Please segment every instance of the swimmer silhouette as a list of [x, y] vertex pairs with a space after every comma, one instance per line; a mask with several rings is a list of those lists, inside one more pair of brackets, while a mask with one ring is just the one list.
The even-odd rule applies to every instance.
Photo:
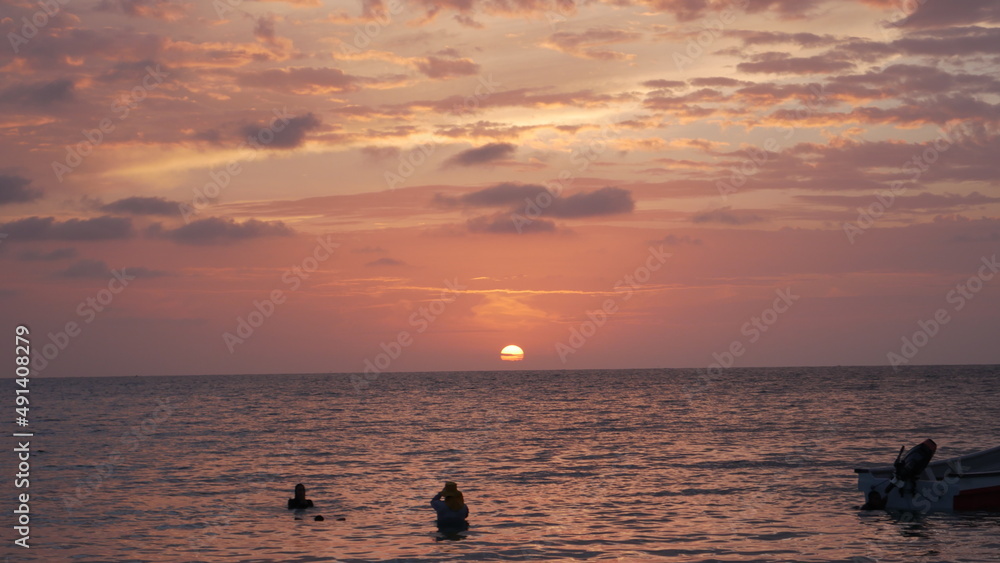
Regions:
[[300, 483], [295, 486], [294, 493], [294, 498], [288, 499], [288, 509], [300, 509], [311, 508], [314, 506], [312, 501], [306, 498], [306, 491], [304, 485]]

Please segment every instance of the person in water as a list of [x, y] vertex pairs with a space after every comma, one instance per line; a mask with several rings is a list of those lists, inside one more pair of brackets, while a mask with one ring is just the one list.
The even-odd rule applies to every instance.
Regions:
[[437, 493], [431, 501], [431, 505], [435, 510], [437, 514], [437, 520], [439, 525], [461, 525], [466, 524], [466, 520], [469, 514], [469, 510], [464, 501], [464, 497], [461, 491], [458, 490], [456, 482], [445, 482], [444, 489]]
[[288, 499], [288, 509], [300, 509], [311, 508], [314, 506], [311, 500], [306, 498], [306, 490], [303, 484], [300, 483], [295, 486], [294, 493], [294, 498]]

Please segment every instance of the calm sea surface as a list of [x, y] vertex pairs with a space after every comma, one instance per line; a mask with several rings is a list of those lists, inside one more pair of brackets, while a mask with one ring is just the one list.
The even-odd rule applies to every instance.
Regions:
[[[1000, 514], [928, 514], [910, 518], [883, 512], [860, 513], [854, 466], [891, 463], [899, 447], [933, 437], [940, 458], [1000, 445], [1000, 368], [993, 366], [935, 367], [901, 370], [873, 367], [730, 369], [714, 381], [702, 382], [695, 370], [433, 373], [384, 375], [359, 393], [346, 375], [306, 375], [53, 379], [32, 379], [31, 550], [11, 547], [12, 453], [4, 454], [4, 552], [11, 561], [552, 561], [591, 560], [704, 562], [711, 561], [1000, 561]], [[429, 501], [445, 480], [457, 481], [471, 509], [471, 528], [455, 540], [437, 531]], [[300, 481], [316, 504], [300, 521], [283, 505]]]

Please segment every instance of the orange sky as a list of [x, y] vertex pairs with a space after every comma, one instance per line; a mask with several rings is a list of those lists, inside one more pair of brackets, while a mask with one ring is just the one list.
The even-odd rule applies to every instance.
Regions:
[[[990, 1], [799, 0], [446, 0], [280, 1], [52, 0], [46, 10], [35, 2], [4, 2], [0, 26], [7, 43], [0, 50], [0, 303], [7, 326], [29, 325], [42, 374], [50, 376], [276, 372], [358, 372], [377, 362], [379, 371], [689, 367], [916, 363], [1000, 363], [1000, 279], [993, 281], [1000, 236], [1000, 55], [1000, 6]], [[499, 350], [509, 343], [525, 348], [522, 362], [501, 362]]]

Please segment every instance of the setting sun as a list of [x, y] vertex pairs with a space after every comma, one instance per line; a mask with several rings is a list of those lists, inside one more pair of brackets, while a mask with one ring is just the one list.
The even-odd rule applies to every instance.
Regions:
[[523, 360], [524, 354], [523, 349], [516, 345], [508, 345], [501, 350], [501, 359], [504, 361], [518, 361]]

